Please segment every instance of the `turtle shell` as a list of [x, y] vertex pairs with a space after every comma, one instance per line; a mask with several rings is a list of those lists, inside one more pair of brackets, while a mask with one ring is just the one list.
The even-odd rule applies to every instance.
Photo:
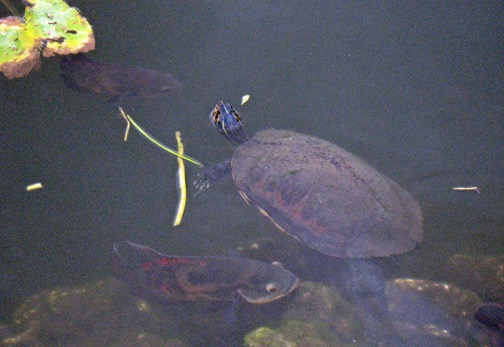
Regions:
[[328, 255], [345, 258], [359, 258], [382, 257], [403, 253], [413, 249], [422, 241], [422, 213], [419, 205], [405, 189], [357, 157], [334, 144], [311, 136], [283, 130], [266, 130], [260, 132], [236, 149], [231, 160], [233, 179], [243, 198], [251, 205], [256, 207], [279, 228], [310, 247]]

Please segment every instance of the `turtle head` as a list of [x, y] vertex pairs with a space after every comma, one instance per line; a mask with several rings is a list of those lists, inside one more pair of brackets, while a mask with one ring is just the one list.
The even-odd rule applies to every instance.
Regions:
[[229, 103], [225, 103], [220, 100], [211, 112], [209, 116], [212, 123], [233, 145], [239, 145], [247, 141], [249, 139], [246, 135], [239, 115], [233, 108]]

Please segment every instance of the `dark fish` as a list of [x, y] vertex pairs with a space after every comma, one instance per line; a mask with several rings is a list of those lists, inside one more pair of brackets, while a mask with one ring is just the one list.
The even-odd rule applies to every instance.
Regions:
[[297, 276], [277, 265], [269, 264], [249, 259], [234, 257], [213, 257], [179, 256], [162, 255], [148, 247], [129, 242], [120, 250], [118, 245], [114, 244], [115, 258], [115, 270], [119, 277], [130, 286], [133, 291], [137, 294], [167, 301], [233, 301], [237, 293], [249, 303], [258, 304], [270, 302], [283, 297], [295, 289], [299, 282]]
[[172, 74], [160, 72], [146, 68], [130, 66], [124, 66], [108, 63], [94, 61], [90, 59], [84, 54], [80, 54], [67, 56], [60, 61], [61, 71], [60, 77], [68, 87], [78, 91], [91, 93], [112, 95], [120, 99], [128, 98], [133, 96], [146, 97], [152, 96], [167, 92], [181, 86], [180, 82], [174, 78]]
[[488, 330], [488, 335], [491, 347], [504, 347], [504, 306], [502, 305], [492, 303], [480, 306], [474, 315], [475, 319], [480, 323], [486, 326]]

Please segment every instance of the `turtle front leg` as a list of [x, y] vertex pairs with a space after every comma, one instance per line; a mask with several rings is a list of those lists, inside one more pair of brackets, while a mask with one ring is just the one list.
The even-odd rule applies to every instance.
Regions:
[[197, 191], [195, 195], [206, 189], [210, 187], [210, 185], [217, 181], [222, 177], [231, 173], [231, 159], [227, 159], [227, 160], [221, 163], [215, 165], [206, 170], [199, 174], [197, 179], [193, 183]]

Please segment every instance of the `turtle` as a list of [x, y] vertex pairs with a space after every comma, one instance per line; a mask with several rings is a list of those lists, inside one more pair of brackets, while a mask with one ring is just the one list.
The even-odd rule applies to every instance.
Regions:
[[201, 173], [195, 184], [198, 188], [203, 189], [226, 174], [231, 173], [240, 194], [249, 205], [254, 206], [277, 227], [309, 247], [329, 256], [341, 258], [363, 258], [386, 257], [411, 251], [423, 240], [423, 218], [420, 206], [404, 188], [353, 154], [326, 140], [288, 130], [265, 129], [250, 137], [245, 132], [240, 115], [230, 104], [220, 101], [209, 114], [210, 121], [227, 139], [235, 148], [231, 158], [213, 166]]

